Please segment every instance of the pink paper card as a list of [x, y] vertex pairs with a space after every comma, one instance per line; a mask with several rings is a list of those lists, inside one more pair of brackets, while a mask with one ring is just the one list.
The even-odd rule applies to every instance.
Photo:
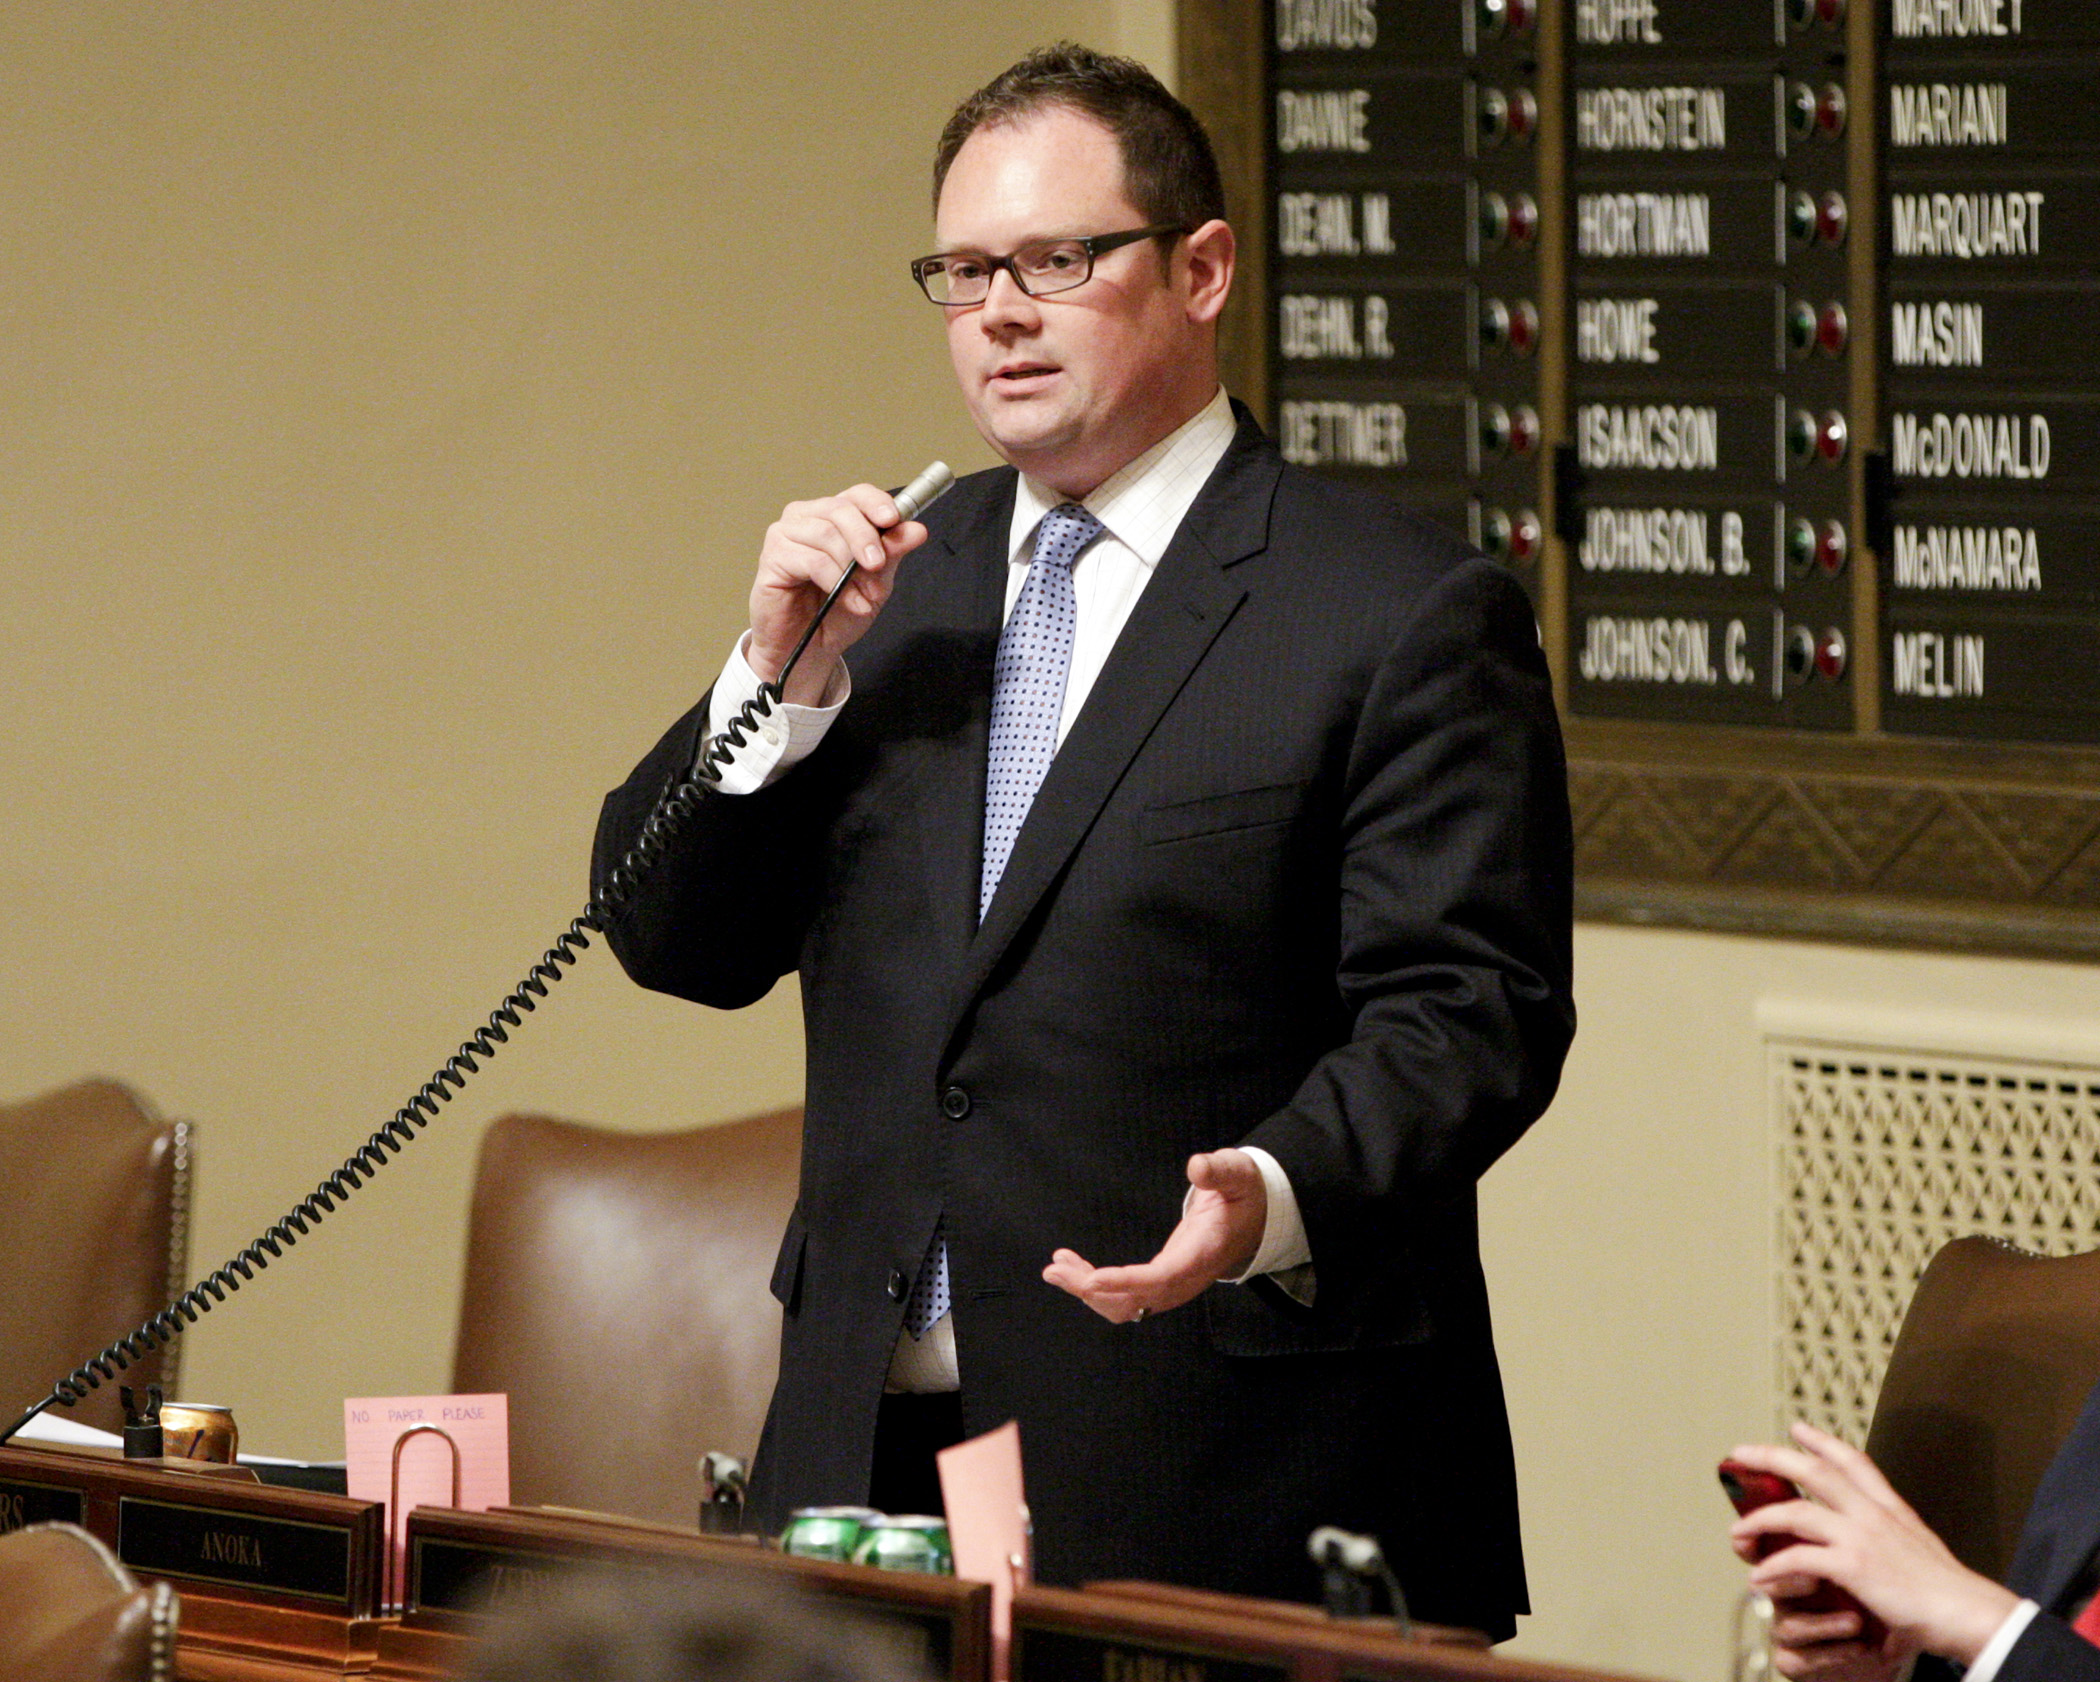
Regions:
[[1018, 1426], [1011, 1421], [995, 1430], [938, 1452], [937, 1459], [957, 1577], [990, 1583], [993, 1590], [991, 1617], [993, 1682], [1006, 1682], [1009, 1666], [1012, 1594], [1016, 1585], [1033, 1579]]
[[[507, 1394], [363, 1398], [346, 1399], [344, 1411], [348, 1495], [387, 1503], [388, 1548], [387, 1601], [398, 1606], [405, 1588], [405, 1515], [420, 1505], [481, 1511], [510, 1502]], [[457, 1452], [458, 1498], [454, 1501], [454, 1448]], [[399, 1501], [394, 1502], [398, 1444]]]

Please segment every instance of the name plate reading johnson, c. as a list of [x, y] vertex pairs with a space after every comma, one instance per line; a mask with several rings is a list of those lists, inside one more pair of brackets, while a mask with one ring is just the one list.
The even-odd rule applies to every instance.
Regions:
[[368, 1609], [354, 1605], [352, 1559], [353, 1523], [332, 1524], [128, 1495], [119, 1497], [116, 1552], [125, 1566], [160, 1576], [288, 1595], [323, 1603], [352, 1615]]

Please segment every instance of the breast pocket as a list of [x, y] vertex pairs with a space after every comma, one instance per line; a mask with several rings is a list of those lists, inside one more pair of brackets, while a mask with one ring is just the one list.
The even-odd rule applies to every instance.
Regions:
[[1288, 823], [1302, 806], [1308, 785], [1304, 780], [1257, 787], [1150, 807], [1139, 815], [1139, 837], [1147, 845], [1159, 845]]

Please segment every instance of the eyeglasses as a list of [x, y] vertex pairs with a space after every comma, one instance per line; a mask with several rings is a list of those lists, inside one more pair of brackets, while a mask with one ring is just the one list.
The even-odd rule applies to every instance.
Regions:
[[910, 266], [914, 279], [932, 302], [949, 308], [983, 302], [998, 271], [1006, 270], [1023, 293], [1035, 298], [1074, 289], [1090, 279], [1096, 257], [1147, 238], [1184, 234], [1187, 230], [1179, 224], [1162, 224], [1114, 233], [1033, 241], [1005, 257], [965, 251], [938, 254], [915, 259]]

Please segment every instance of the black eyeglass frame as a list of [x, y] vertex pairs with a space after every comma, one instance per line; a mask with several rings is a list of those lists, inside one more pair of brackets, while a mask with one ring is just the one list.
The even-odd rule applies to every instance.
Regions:
[[[1032, 241], [1004, 257], [968, 251], [938, 253], [914, 259], [910, 265], [913, 278], [928, 300], [943, 308], [968, 308], [983, 304], [998, 273], [1004, 269], [1024, 296], [1039, 297], [1076, 289], [1091, 279], [1097, 257], [1148, 238], [1185, 235], [1191, 231], [1183, 224], [1157, 224], [1146, 227], [1090, 236], [1060, 236]], [[1043, 290], [1032, 288], [1022, 274], [1017, 262], [1025, 252], [1063, 245], [1076, 245], [1084, 251], [1087, 260], [1085, 270], [1076, 278]], [[934, 297], [929, 280], [940, 264], [965, 256], [983, 260], [987, 268], [984, 296], [962, 300], [944, 300]]]

